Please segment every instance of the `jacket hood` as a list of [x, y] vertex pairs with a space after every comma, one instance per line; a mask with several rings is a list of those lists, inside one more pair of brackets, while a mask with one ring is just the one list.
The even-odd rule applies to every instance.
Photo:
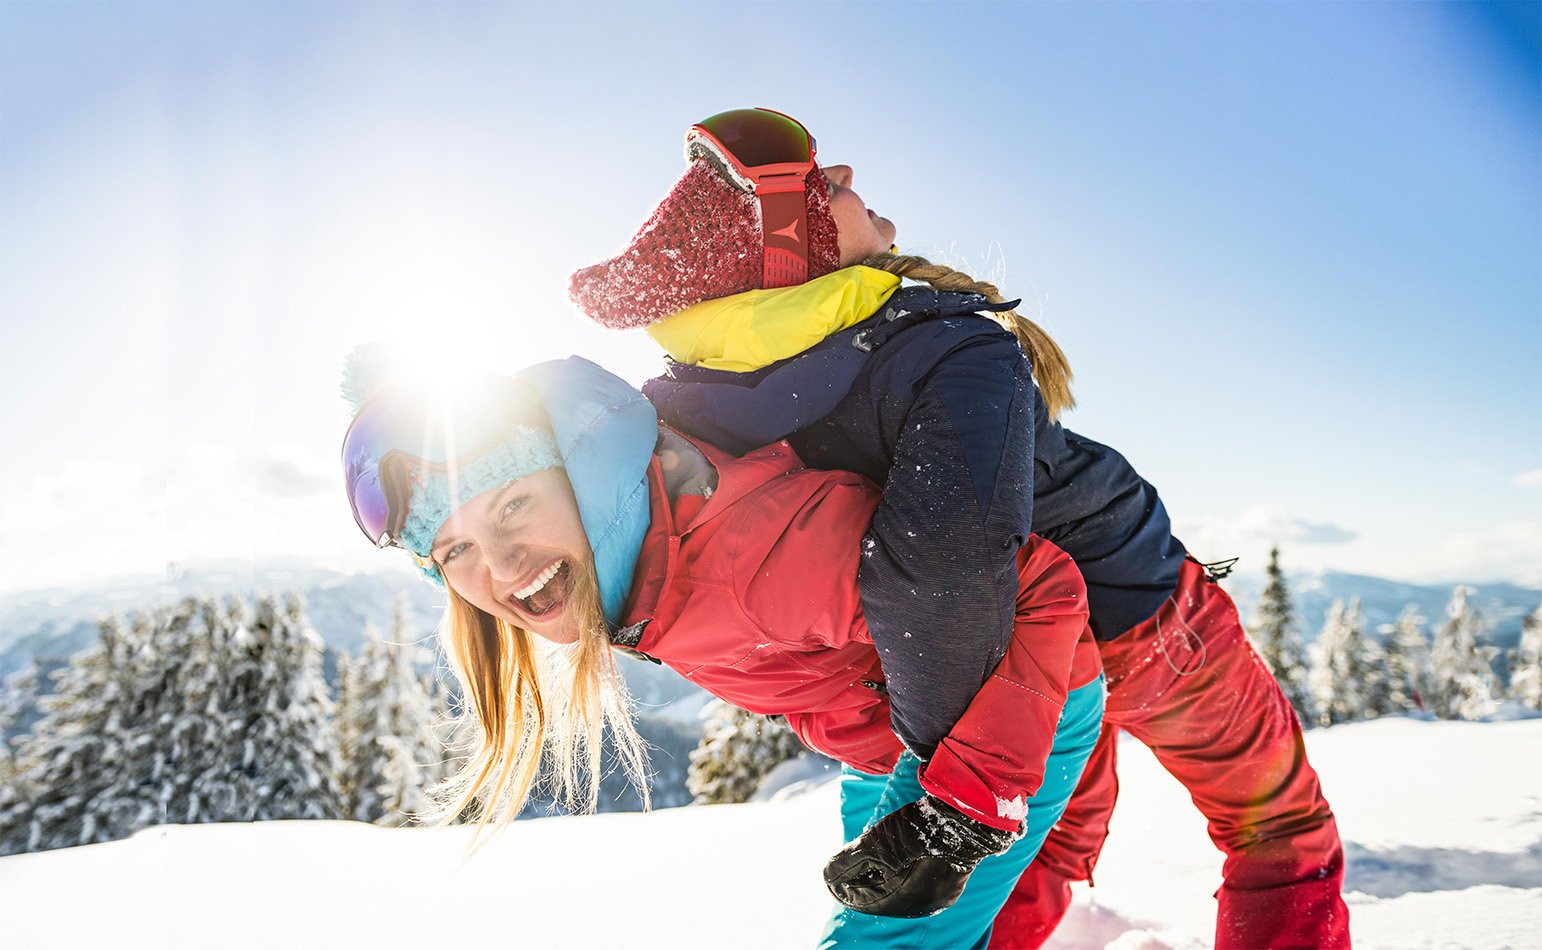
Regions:
[[532, 365], [515, 376], [531, 387], [542, 401], [579, 508], [580, 516], [594, 557], [605, 618], [612, 626], [618, 625], [651, 514], [646, 476], [658, 437], [658, 420], [653, 406], [641, 393], [612, 373], [579, 356]]

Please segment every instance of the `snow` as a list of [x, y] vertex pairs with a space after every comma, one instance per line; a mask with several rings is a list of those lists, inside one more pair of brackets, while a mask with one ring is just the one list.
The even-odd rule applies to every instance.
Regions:
[[[787, 776], [787, 792], [765, 802], [521, 821], [467, 863], [459, 863], [468, 830], [385, 829], [351, 822], [295, 822], [153, 827], [126, 841], [0, 859], [0, 898], [7, 946], [66, 948], [289, 948], [477, 946], [561, 948], [811, 947], [831, 906], [819, 875], [825, 859], [839, 847], [836, 783], [817, 779], [823, 768]], [[1479, 723], [1384, 719], [1310, 731], [1308, 743], [1346, 840], [1350, 864], [1346, 889], [1357, 948], [1542, 948], [1542, 719]], [[1165, 950], [1207, 947], [1221, 862], [1186, 794], [1136, 742], [1121, 743], [1121, 798], [1093, 892], [1082, 887], [1053, 947]]]
[[1020, 821], [1026, 818], [1028, 811], [1026, 799], [1020, 795], [1010, 800], [996, 797], [997, 813], [999, 817]]

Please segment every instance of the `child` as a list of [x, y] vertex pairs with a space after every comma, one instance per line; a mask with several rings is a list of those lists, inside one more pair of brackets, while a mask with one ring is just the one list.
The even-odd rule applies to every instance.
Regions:
[[[1217, 947], [1348, 946], [1347, 910], [1340, 895], [1343, 857], [1335, 822], [1306, 757], [1299, 722], [1245, 636], [1230, 599], [1173, 536], [1159, 495], [1117, 452], [1062, 428], [1055, 420], [1071, 403], [1066, 358], [1043, 330], [1008, 310], [993, 287], [924, 260], [888, 255], [894, 224], [864, 207], [847, 166], [817, 166], [812, 138], [791, 118], [766, 110], [736, 110], [706, 119], [687, 134], [688, 168], [619, 256], [575, 273], [569, 293], [586, 315], [610, 327], [645, 327], [671, 356], [668, 374], [644, 387], [668, 423], [732, 449], [786, 437], [810, 466], [860, 471], [884, 486], [860, 580], [872, 639], [886, 649], [916, 627], [937, 631], [960, 664], [989, 653], [1005, 623], [989, 610], [1002, 601], [1014, 522], [1056, 543], [1075, 559], [1088, 584], [1090, 617], [1109, 677], [1108, 727], [1067, 812], [998, 918], [992, 942], [1017, 948], [1041, 945], [1067, 909], [1071, 880], [1089, 880], [1115, 799], [1114, 738], [1119, 727], [1140, 738], [1191, 792], [1226, 860], [1217, 921]], [[957, 709], [962, 687], [897, 668], [889, 671], [895, 720], [908, 745], [923, 756], [946, 724], [909, 708]], [[1033, 380], [1018, 378], [1019, 343], [1032, 362]], [[900, 288], [898, 274], [924, 279], [935, 288]]]

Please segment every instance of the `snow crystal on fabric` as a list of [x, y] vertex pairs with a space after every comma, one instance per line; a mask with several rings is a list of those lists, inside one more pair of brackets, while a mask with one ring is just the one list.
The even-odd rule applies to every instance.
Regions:
[[[761, 288], [763, 281], [763, 243], [757, 198], [728, 183], [705, 161], [692, 163], [618, 256], [578, 271], [570, 278], [569, 297], [587, 316], [601, 324], [618, 330], [645, 326], [699, 302]], [[840, 265], [836, 229], [823, 174], [817, 167], [806, 177], [809, 279], [836, 271]]]
[[1016, 821], [1025, 820], [1027, 815], [1027, 805], [1024, 797], [1020, 795], [1012, 799], [1006, 799], [996, 796], [997, 816], [1003, 818]]

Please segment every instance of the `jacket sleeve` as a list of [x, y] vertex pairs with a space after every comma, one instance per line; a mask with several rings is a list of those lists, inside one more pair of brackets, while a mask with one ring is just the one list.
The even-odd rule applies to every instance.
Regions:
[[1005, 830], [1017, 830], [1026, 814], [1026, 802], [1042, 785], [1047, 758], [1054, 741], [1078, 651], [1095, 651], [1087, 620], [1086, 589], [1078, 569], [1067, 555], [1045, 540], [1033, 536], [1017, 556], [1019, 584], [1013, 633], [1007, 652], [920, 772], [922, 788], [984, 823]]
[[[921, 759], [931, 759], [1009, 649], [1019, 584], [1016, 554], [1028, 537], [1031, 523], [1035, 388], [1026, 359], [1011, 333], [979, 317], [932, 319], [897, 332], [875, 349], [856, 388], [866, 396], [847, 400], [836, 411], [791, 440], [805, 457], [864, 468], [883, 485], [882, 500], [861, 545], [860, 586], [863, 609], [885, 676], [895, 732]], [[1048, 740], [1031, 752], [1042, 761], [1049, 752]], [[849, 446], [858, 446], [861, 459], [853, 458]]]

